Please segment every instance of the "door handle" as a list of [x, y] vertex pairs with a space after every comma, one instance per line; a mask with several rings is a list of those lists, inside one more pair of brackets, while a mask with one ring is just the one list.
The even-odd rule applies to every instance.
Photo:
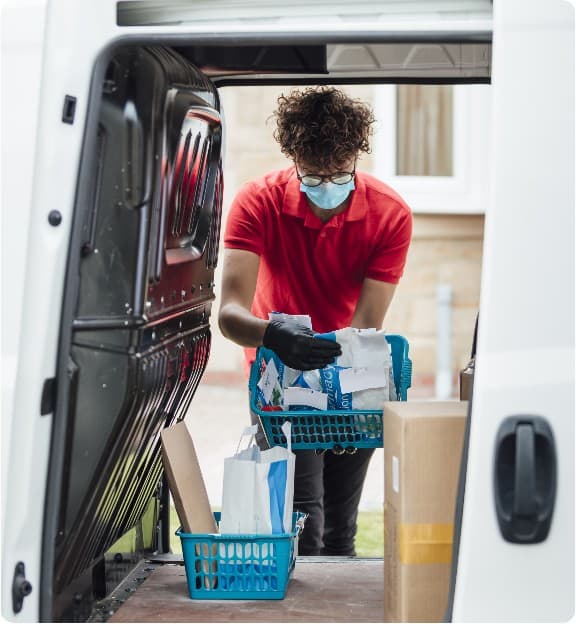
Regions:
[[535, 416], [515, 416], [507, 418], [501, 425], [497, 435], [494, 462], [494, 492], [496, 513], [501, 533], [505, 540], [514, 543], [537, 543], [545, 540], [550, 529], [556, 494], [556, 452], [553, 434], [548, 422], [543, 418]]
[[516, 430], [515, 457], [515, 481], [513, 505], [514, 514], [518, 516], [531, 517], [535, 514], [537, 509], [536, 500], [537, 497], [535, 479], [535, 455], [534, 432], [533, 425], [526, 423], [517, 424]]

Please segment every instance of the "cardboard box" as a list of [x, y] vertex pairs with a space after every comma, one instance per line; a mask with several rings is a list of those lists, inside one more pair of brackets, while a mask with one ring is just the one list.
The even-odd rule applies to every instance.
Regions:
[[385, 586], [384, 609], [385, 621], [400, 622], [443, 622], [447, 602], [450, 581], [454, 512], [468, 403], [455, 401], [387, 402], [384, 407], [385, 501], [384, 525], [385, 529]]
[[184, 422], [180, 422], [172, 426], [162, 430], [161, 434], [163, 463], [168, 483], [182, 527], [183, 531], [189, 533], [217, 533], [218, 529], [211, 510], [206, 489], [192, 439]]

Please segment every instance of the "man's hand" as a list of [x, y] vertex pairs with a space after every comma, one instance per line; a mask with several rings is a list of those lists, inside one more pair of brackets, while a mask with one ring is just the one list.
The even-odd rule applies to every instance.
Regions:
[[330, 340], [315, 338], [312, 330], [302, 324], [281, 320], [270, 320], [263, 337], [263, 346], [274, 351], [283, 363], [292, 368], [303, 371], [323, 368], [334, 361], [335, 357], [341, 355], [341, 347], [339, 343]]

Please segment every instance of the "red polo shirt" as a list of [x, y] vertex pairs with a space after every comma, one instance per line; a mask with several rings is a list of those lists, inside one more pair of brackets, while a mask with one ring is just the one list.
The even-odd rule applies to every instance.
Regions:
[[271, 310], [293, 314], [310, 314], [314, 331], [325, 332], [349, 326], [359, 298], [364, 277], [396, 284], [402, 275], [411, 236], [412, 220], [410, 209], [398, 194], [385, 184], [365, 173], [357, 172], [349, 206], [345, 211], [333, 217], [325, 224], [311, 211], [296, 175], [294, 166], [283, 170], [272, 172], [243, 186], [232, 203], [227, 221], [224, 238], [224, 247], [250, 251], [260, 256], [260, 266], [251, 313], [266, 320]]

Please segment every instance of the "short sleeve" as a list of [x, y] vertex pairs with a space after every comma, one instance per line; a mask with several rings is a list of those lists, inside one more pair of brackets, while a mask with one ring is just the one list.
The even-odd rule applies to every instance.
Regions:
[[382, 232], [380, 239], [369, 259], [365, 275], [369, 278], [394, 284], [398, 283], [403, 273], [412, 234], [412, 214], [408, 207], [402, 206], [392, 224]]
[[262, 190], [252, 183], [248, 183], [238, 192], [231, 205], [227, 219], [224, 237], [224, 248], [240, 249], [252, 252], [258, 255], [262, 255], [266, 238], [265, 233], [265, 212], [262, 197]]

